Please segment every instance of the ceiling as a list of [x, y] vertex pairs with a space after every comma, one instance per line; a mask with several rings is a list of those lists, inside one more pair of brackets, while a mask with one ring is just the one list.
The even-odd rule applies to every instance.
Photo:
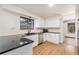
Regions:
[[45, 18], [48, 17], [52, 16], [61, 15], [65, 13], [70, 12], [75, 10], [75, 5], [73, 4], [55, 4], [54, 6], [50, 6], [47, 4], [21, 4], [19, 5], [15, 5], [17, 6], [24, 9], [29, 12], [37, 15]]

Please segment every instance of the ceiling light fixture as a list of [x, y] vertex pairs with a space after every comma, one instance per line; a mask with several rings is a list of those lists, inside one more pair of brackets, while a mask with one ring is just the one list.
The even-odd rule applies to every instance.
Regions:
[[50, 7], [55, 5], [55, 2], [51, 0], [50, 1], [48, 4], [49, 8]]
[[49, 7], [56, 5], [52, 3], [51, 3], [47, 5], [49, 5]]
[[47, 4], [50, 6], [48, 7], [54, 6], [53, 2], [52, 4]]

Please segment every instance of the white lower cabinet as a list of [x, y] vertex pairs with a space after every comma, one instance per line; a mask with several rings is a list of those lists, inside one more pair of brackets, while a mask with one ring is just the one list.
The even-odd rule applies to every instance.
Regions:
[[28, 44], [24, 46], [17, 48], [11, 51], [7, 52], [1, 55], [32, 55], [32, 43], [31, 43], [29, 44]]
[[[61, 43], [60, 42], [60, 34], [54, 33], [42, 33], [44, 34], [40, 34], [41, 35], [43, 36], [39, 36], [39, 34], [34, 34], [36, 35], [29, 35], [24, 38], [27, 38], [34, 41], [32, 47], [38, 46], [37, 45], [41, 42], [47, 41], [57, 44]], [[42, 39], [43, 39], [43, 40], [42, 41]], [[39, 40], [40, 40], [40, 41], [39, 42]]]
[[27, 38], [34, 41], [32, 47], [33, 47], [37, 46], [39, 42], [38, 39], [38, 35], [29, 35], [24, 38]]
[[58, 44], [60, 43], [60, 34], [54, 33], [44, 33], [44, 41], [48, 41], [53, 43]]

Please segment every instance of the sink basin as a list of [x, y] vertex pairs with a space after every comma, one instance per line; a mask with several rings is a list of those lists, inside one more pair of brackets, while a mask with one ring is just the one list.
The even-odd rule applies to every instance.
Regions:
[[37, 33], [28, 33], [25, 35], [32, 35]]
[[27, 41], [25, 42], [20, 42], [20, 46], [21, 45], [28, 43]]
[[32, 41], [26, 38], [21, 38], [20, 41], [19, 45], [20, 44], [21, 45], [26, 44], [32, 42]]

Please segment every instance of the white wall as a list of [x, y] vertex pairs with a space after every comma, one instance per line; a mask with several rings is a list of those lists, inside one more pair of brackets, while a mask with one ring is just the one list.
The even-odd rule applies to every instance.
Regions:
[[54, 17], [50, 17], [45, 20], [45, 27], [54, 28], [59, 28], [60, 26], [60, 16], [52, 16]]
[[19, 15], [13, 14], [9, 12], [4, 10], [5, 9], [0, 8], [0, 32], [4, 33], [7, 32], [15, 31], [19, 30], [20, 26], [19, 19], [20, 21]]

